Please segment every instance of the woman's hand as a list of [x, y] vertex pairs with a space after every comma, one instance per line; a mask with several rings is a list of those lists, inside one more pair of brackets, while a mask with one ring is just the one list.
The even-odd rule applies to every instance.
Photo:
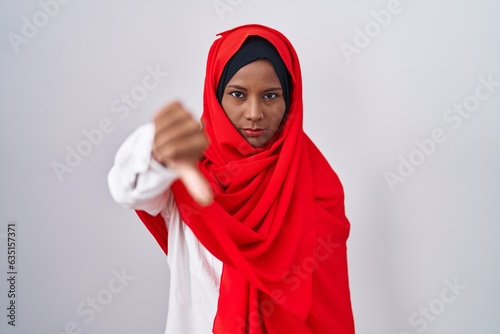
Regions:
[[153, 122], [155, 126], [155, 132], [152, 153], [153, 158], [165, 166], [176, 170], [191, 196], [201, 205], [205, 206], [210, 204], [213, 199], [213, 194], [207, 181], [197, 168], [197, 161], [201, 158], [209, 143], [207, 137], [201, 129], [200, 125], [182, 105], [178, 102], [172, 102], [163, 107], [153, 118]]

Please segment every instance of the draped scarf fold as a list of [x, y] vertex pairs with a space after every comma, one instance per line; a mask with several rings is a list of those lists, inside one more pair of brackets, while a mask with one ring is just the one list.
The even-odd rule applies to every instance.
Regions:
[[[210, 144], [198, 166], [212, 186], [215, 195], [214, 203], [205, 208], [196, 204], [180, 181], [173, 182], [172, 189], [182, 219], [206, 248], [223, 263], [218, 308], [213, 327], [213, 333], [247, 333], [251, 334], [270, 333], [354, 333], [347, 276], [346, 245], [350, 225], [345, 216], [343, 190], [337, 176], [321, 153], [303, 131], [302, 79], [298, 58], [293, 47], [286, 37], [276, 30], [260, 25], [251, 24], [242, 26], [220, 33], [210, 49], [207, 62], [202, 119]], [[265, 147], [254, 148], [241, 136], [225, 114], [216, 97], [217, 86], [224, 66], [249, 36], [261, 36], [274, 45], [290, 73], [291, 79], [290, 105], [282, 128]], [[154, 217], [137, 210], [139, 216], [167, 254], [167, 232], [161, 215]]]

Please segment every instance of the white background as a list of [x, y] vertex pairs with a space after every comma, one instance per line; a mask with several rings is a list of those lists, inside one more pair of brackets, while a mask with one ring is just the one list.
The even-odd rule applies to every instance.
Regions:
[[[373, 13], [387, 8], [390, 1], [266, 1], [262, 0], [134, 1], [70, 1], [45, 21], [38, 1], [4, 1], [0, 1], [0, 267], [0, 332], [29, 334], [84, 333], [163, 333], [166, 318], [169, 274], [164, 254], [133, 212], [115, 205], [108, 192], [106, 178], [119, 144], [138, 126], [148, 121], [162, 103], [179, 97], [198, 117], [201, 112], [206, 55], [217, 33], [244, 23], [264, 23], [281, 31], [293, 42], [301, 61], [304, 80], [305, 128], [342, 179], [346, 195], [346, 210], [352, 225], [349, 247], [350, 280], [357, 333], [378, 334], [499, 334], [500, 223], [500, 164], [500, 87], [496, 87], [459, 126], [442, 118], [454, 104], [471, 103], [481, 76], [500, 83], [500, 2], [492, 0], [460, 1], [400, 0], [398, 12], [385, 27], [375, 24]], [[111, 103], [141, 84], [148, 66], [170, 74], [125, 118], [112, 111]], [[113, 130], [102, 138], [73, 170], [57, 177], [52, 163], [66, 164], [67, 146], [75, 149], [85, 138], [82, 132], [97, 128], [103, 119], [109, 119]], [[7, 325], [7, 223], [17, 222], [16, 327]], [[390, 189], [385, 172], [398, 173], [399, 156], [421, 163]], [[35, 17], [42, 26], [16, 48], [9, 40], [12, 32], [22, 38], [23, 18], [33, 23]], [[425, 141], [437, 127], [441, 129], [444, 139], [427, 154], [419, 153], [416, 141]], [[113, 270], [129, 275], [118, 293], [110, 292], [109, 282], [115, 284]], [[373, 28], [368, 46], [355, 41], [356, 29]], [[342, 42], [355, 46], [362, 46], [348, 58], [341, 51]], [[99, 312], [93, 311], [88, 298], [97, 298]], [[446, 284], [459, 284], [461, 291], [449, 291]], [[218, 10], [214, 4], [227, 4]]]

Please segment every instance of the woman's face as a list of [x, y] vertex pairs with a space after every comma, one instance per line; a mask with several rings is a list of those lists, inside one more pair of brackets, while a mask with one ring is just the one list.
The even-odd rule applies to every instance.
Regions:
[[228, 117], [239, 132], [245, 139], [249, 143], [254, 147], [262, 147], [271, 139], [278, 130], [284, 115], [286, 106], [280, 81], [271, 63], [267, 60], [261, 59], [248, 64], [239, 69], [227, 84], [224, 91], [221, 103], [224, 110]]

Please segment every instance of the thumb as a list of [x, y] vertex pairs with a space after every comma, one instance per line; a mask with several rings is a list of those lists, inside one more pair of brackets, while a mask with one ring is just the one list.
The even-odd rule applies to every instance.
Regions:
[[191, 195], [196, 202], [203, 206], [207, 206], [212, 203], [213, 199], [213, 193], [209, 184], [205, 177], [201, 173], [198, 169], [195, 164], [181, 163], [176, 163], [175, 168], [179, 175], [180, 180], [182, 181], [190, 195]]

